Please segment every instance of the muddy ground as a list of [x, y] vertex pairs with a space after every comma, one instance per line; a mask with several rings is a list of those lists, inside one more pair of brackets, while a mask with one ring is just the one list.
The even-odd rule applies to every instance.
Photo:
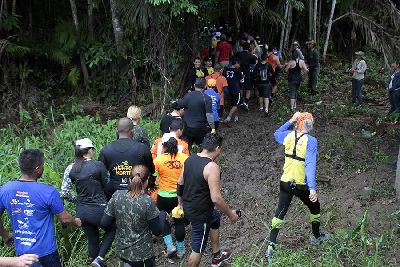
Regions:
[[[299, 103], [299, 110], [313, 111], [316, 121], [316, 128], [314, 134], [319, 142], [317, 176], [329, 176], [332, 180], [328, 182], [317, 181], [322, 211], [322, 231], [333, 232], [342, 228], [354, 227], [367, 208], [369, 213], [369, 230], [372, 234], [381, 232], [394, 226], [395, 222], [387, 218], [398, 208], [394, 196], [395, 163], [398, 151], [399, 135], [388, 135], [385, 127], [396, 127], [396, 132], [400, 132], [399, 126], [388, 125], [379, 127], [376, 136], [369, 138], [362, 137], [361, 129], [373, 131], [376, 126], [372, 125], [375, 118], [360, 116], [353, 116], [341, 118], [331, 118], [329, 104], [335, 95], [324, 98], [320, 105]], [[267, 118], [260, 114], [254, 98], [250, 112], [240, 112], [239, 122], [230, 127], [222, 126], [221, 131], [224, 137], [223, 151], [217, 161], [222, 171], [222, 192], [231, 208], [241, 208], [244, 215], [237, 223], [231, 223], [224, 215], [221, 227], [221, 242], [222, 246], [233, 250], [236, 255], [252, 250], [263, 243], [268, 235], [270, 223], [277, 205], [279, 189], [279, 180], [283, 163], [283, 149], [275, 142], [273, 134], [283, 120], [291, 118], [289, 112], [282, 112], [282, 105], [288, 105], [282, 96], [272, 108], [271, 115]], [[287, 223], [278, 238], [279, 242], [292, 249], [302, 248], [308, 241], [311, 231], [306, 208], [298, 199], [294, 199], [285, 219]], [[161, 251], [163, 247], [161, 239], [156, 246], [158, 266], [180, 266], [178, 261], [169, 264]], [[201, 266], [210, 266], [210, 250], [208, 249]], [[398, 261], [396, 249], [384, 252]], [[188, 235], [187, 251], [189, 254], [190, 238]], [[186, 257], [182, 266], [187, 266]], [[338, 95], [346, 92], [336, 91]], [[381, 160], [376, 155], [385, 158]], [[186, 230], [190, 233], [190, 226]]]

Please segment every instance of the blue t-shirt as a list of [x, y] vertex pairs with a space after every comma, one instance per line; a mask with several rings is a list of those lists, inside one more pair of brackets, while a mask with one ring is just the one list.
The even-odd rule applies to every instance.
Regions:
[[209, 89], [208, 87], [208, 89], [204, 91], [204, 95], [205, 94], [211, 97], [212, 103], [212, 109], [214, 117], [214, 121], [219, 121], [219, 118], [218, 111], [220, 108], [220, 97], [219, 93], [215, 92], [213, 89]]
[[52, 253], [57, 249], [54, 225], [54, 215], [59, 214], [65, 210], [58, 192], [54, 187], [37, 182], [33, 182], [17, 180], [6, 183], [0, 190], [0, 212], [7, 211], [11, 221], [14, 237], [14, 246], [18, 255], [27, 254], [36, 254], [40, 257], [46, 256]]

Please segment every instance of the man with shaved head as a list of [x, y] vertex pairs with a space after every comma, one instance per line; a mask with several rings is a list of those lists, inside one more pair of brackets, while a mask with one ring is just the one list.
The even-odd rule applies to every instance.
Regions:
[[147, 146], [132, 139], [133, 135], [133, 123], [128, 117], [119, 119], [117, 125], [118, 139], [107, 144], [101, 151], [99, 157], [99, 161], [102, 161], [105, 165], [110, 175], [110, 180], [106, 188], [107, 197], [110, 198], [115, 191], [128, 188], [129, 178], [131, 174], [133, 166], [140, 164], [146, 165], [152, 175], [154, 172], [154, 167], [151, 154], [149, 149]]

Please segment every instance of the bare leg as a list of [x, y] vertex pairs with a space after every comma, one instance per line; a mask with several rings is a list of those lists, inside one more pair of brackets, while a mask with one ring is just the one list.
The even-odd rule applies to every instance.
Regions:
[[233, 106], [230, 111], [228, 116], [231, 118], [233, 118], [237, 111], [237, 106]]
[[219, 251], [220, 249], [220, 242], [219, 233], [219, 229], [210, 229], [210, 239], [212, 248], [212, 252], [215, 253]]
[[192, 251], [189, 257], [188, 264], [189, 267], [198, 267], [200, 264], [202, 255], [201, 253], [197, 253]]
[[268, 112], [269, 110], [269, 98], [264, 98], [263, 101], [264, 99], [265, 112]]
[[264, 98], [263, 97], [259, 97], [259, 103], [260, 109], [263, 109], [264, 106], [263, 105], [264, 101], [263, 100]]
[[250, 99], [251, 95], [251, 90], [246, 90], [246, 97], [247, 101]]
[[272, 88], [272, 93], [275, 94], [277, 93], [277, 85], [274, 85]]

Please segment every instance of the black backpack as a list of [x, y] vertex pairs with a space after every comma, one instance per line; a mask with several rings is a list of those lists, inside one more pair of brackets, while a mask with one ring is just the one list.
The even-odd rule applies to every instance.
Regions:
[[259, 64], [258, 66], [257, 73], [255, 73], [255, 74], [257, 78], [257, 82], [262, 83], [267, 83], [269, 79], [268, 76], [268, 64]]

